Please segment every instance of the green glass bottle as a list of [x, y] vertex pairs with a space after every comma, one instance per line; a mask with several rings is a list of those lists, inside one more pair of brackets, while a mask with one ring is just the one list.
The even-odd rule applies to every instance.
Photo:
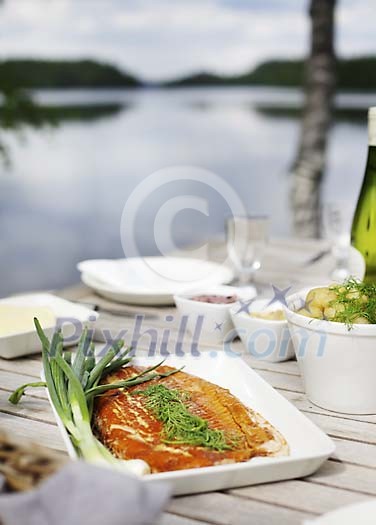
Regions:
[[352, 245], [360, 251], [365, 259], [366, 267], [365, 281], [376, 283], [376, 107], [371, 107], [368, 112], [368, 127], [369, 145], [367, 162], [365, 174], [356, 209], [354, 216], [351, 233]]

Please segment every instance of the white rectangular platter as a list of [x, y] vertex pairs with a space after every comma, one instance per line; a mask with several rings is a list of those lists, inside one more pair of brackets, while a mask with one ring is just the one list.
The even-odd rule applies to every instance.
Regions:
[[[213, 351], [202, 353], [198, 358], [187, 354], [183, 357], [169, 356], [165, 362], [166, 365], [179, 368], [184, 365], [184, 371], [197, 376], [228, 389], [246, 405], [258, 412], [280, 431], [285, 438], [290, 448], [290, 455], [285, 457], [255, 458], [246, 462], [147, 475], [142, 478], [146, 483], [167, 482], [171, 485], [172, 492], [176, 495], [199, 493], [302, 477], [312, 474], [335, 450], [334, 442], [289, 402], [278, 393], [239, 357]], [[76, 458], [76, 453], [61, 422], [57, 416], [57, 421], [69, 454], [72, 458]], [[159, 362], [161, 357], [135, 357], [131, 364], [150, 366]]]

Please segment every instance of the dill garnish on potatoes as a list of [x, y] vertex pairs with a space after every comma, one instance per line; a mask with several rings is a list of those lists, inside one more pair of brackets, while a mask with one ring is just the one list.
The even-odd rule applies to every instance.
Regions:
[[350, 327], [355, 324], [376, 324], [376, 284], [369, 284], [350, 278], [342, 284], [336, 284], [326, 287], [314, 288], [307, 294], [304, 307], [296, 312], [308, 317], [336, 322], [343, 323]]

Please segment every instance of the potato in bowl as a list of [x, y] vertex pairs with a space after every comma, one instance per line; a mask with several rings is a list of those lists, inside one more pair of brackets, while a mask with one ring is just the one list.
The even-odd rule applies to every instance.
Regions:
[[376, 286], [372, 284], [368, 284], [351, 279], [341, 284], [335, 284], [324, 287], [313, 288], [307, 293], [304, 305], [295, 312], [307, 317], [335, 322], [344, 323], [350, 327], [355, 324], [376, 324]]

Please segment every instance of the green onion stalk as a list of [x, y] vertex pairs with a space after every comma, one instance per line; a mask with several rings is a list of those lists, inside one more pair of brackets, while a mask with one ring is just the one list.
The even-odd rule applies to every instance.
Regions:
[[129, 349], [122, 350], [125, 341], [120, 340], [115, 343], [106, 354], [97, 363], [94, 354], [94, 346], [87, 330], [83, 330], [73, 362], [71, 353], [63, 351], [63, 339], [61, 330], [56, 330], [50, 342], [38, 321], [35, 317], [34, 321], [42, 347], [42, 361], [45, 380], [22, 385], [10, 395], [9, 401], [14, 404], [18, 404], [28, 387], [46, 387], [53, 406], [58, 416], [66, 429], [78, 456], [91, 463], [110, 466], [138, 474], [144, 474], [150, 472], [149, 466], [143, 460], [121, 460], [114, 457], [110, 452], [93, 434], [91, 422], [95, 397], [113, 389], [125, 389], [161, 377], [166, 377], [176, 370], [164, 374], [156, 371], [163, 361], [130, 378], [107, 384], [100, 384], [102, 378], [109, 373], [117, 370], [130, 362]]

